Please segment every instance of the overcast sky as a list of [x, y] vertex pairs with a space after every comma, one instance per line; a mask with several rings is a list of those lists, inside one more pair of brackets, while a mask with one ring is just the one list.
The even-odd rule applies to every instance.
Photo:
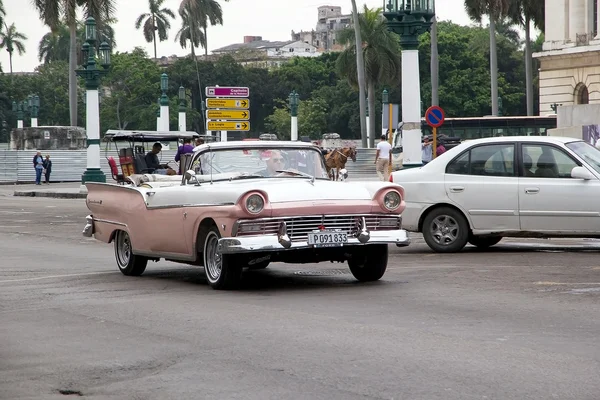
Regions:
[[[268, 0], [231, 0], [227, 2], [221, 2], [224, 16], [224, 25], [208, 28], [208, 51], [227, 45], [242, 42], [245, 35], [260, 36], [264, 39], [273, 41], [290, 39], [291, 31], [309, 30], [315, 28], [317, 17], [317, 7], [324, 5], [342, 6], [342, 13], [351, 13], [351, 0], [332, 0], [320, 2], [315, 0], [278, 1]], [[27, 36], [26, 52], [22, 57], [15, 53], [13, 59], [13, 71], [18, 72], [32, 71], [40, 64], [37, 57], [39, 41], [48, 30], [39, 20], [39, 16], [32, 4], [32, 0], [4, 0], [7, 15], [6, 24], [15, 23], [17, 30]], [[117, 22], [115, 26], [117, 46], [116, 51], [125, 52], [139, 46], [145, 48], [149, 55], [153, 57], [153, 44], [145, 42], [141, 30], [136, 30], [134, 25], [137, 16], [148, 11], [148, 0], [117, 0]], [[167, 0], [164, 5], [172, 10], [178, 18], [170, 24], [169, 40], [157, 43], [158, 57], [176, 54], [182, 56], [189, 54], [189, 48], [185, 51], [174, 41], [181, 22], [176, 12], [181, 0]], [[438, 20], [450, 20], [456, 23], [467, 25], [471, 23], [464, 11], [463, 0], [437, 0], [436, 5]], [[5, 72], [9, 72], [9, 59], [8, 54], [5, 50], [0, 52], [0, 62]], [[367, 0], [366, 4], [373, 8], [382, 6], [383, 0]], [[366, 0], [357, 0], [357, 4], [360, 9]]]

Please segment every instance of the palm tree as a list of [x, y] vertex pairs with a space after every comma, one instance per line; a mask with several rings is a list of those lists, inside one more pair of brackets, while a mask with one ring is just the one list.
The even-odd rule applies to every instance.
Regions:
[[526, 94], [527, 116], [533, 115], [533, 83], [532, 60], [531, 37], [531, 22], [533, 22], [535, 27], [539, 29], [543, 32], [545, 27], [545, 4], [544, 0], [513, 0], [511, 9], [509, 11], [509, 17], [511, 21], [523, 27], [525, 31], [525, 62], [526, 84]]
[[188, 8], [178, 10], [182, 20], [182, 25], [176, 35], [175, 41], [179, 41], [181, 48], [187, 48], [187, 42], [190, 41], [192, 59], [196, 59], [195, 48], [201, 46], [206, 47], [206, 38], [200, 24], [197, 19], [192, 16]]
[[169, 17], [175, 20], [175, 15], [171, 9], [165, 7], [161, 8], [166, 0], [148, 0], [150, 12], [141, 14], [137, 19], [135, 25], [136, 29], [140, 29], [143, 22], [143, 32], [145, 40], [149, 43], [154, 42], [154, 58], [157, 59], [157, 51], [156, 34], [158, 31], [159, 41], [163, 41], [168, 39], [168, 31], [171, 27], [169, 20]]
[[[193, 19], [197, 21], [203, 32], [204, 40], [200, 42], [205, 51], [205, 55], [208, 55], [207, 42], [207, 29], [209, 22], [211, 26], [223, 25], [223, 13], [220, 4], [215, 0], [182, 0], [179, 10], [180, 16], [182, 12], [188, 13], [191, 16], [189, 20]], [[223, 0], [227, 2], [230, 0]]]
[[38, 60], [46, 64], [56, 61], [66, 61], [69, 59], [70, 39], [69, 27], [64, 24], [59, 25], [55, 31], [50, 31], [43, 36], [38, 45]]
[[[337, 37], [339, 43], [348, 46], [338, 57], [336, 64], [339, 72], [347, 77], [350, 84], [356, 87], [360, 82], [358, 65], [355, 61], [358, 55], [362, 55], [364, 62], [363, 72], [368, 94], [369, 110], [375, 110], [375, 87], [385, 83], [395, 83], [400, 80], [401, 68], [401, 53], [397, 35], [389, 31], [386, 20], [381, 17], [382, 8], [372, 10], [365, 5], [363, 11], [359, 16], [357, 25], [360, 30], [361, 42], [357, 44], [351, 44], [356, 35], [354, 30], [349, 28], [341, 31]], [[376, 118], [370, 118], [370, 146], [374, 146]], [[356, 52], [357, 48], [361, 47], [362, 51]]]
[[469, 17], [473, 20], [480, 23], [484, 15], [489, 16], [490, 24], [489, 28], [490, 36], [490, 60], [491, 82], [491, 93], [492, 113], [493, 117], [498, 115], [498, 79], [496, 35], [496, 22], [508, 14], [510, 6], [512, 0], [465, 0], [465, 8]]
[[77, 57], [78, 53], [77, 42], [77, 12], [79, 7], [83, 8], [84, 14], [94, 17], [96, 20], [98, 30], [102, 29], [104, 21], [109, 21], [113, 18], [115, 11], [115, 4], [116, 0], [33, 0], [33, 4], [38, 11], [43, 23], [48, 26], [54, 31], [58, 30], [60, 25], [64, 23], [69, 27], [70, 39], [69, 62], [69, 92], [70, 114], [70, 122], [71, 126], [77, 126], [77, 79], [75, 71], [77, 67]]
[[25, 52], [25, 46], [23, 41], [27, 40], [27, 36], [17, 31], [14, 22], [10, 26], [4, 25], [5, 29], [0, 32], [0, 49], [5, 49], [9, 53], [10, 71], [11, 75], [13, 71], [12, 65], [12, 61], [13, 53], [15, 49], [17, 50], [19, 55], [23, 55]]
[[0, 0], [0, 26], [4, 25], [4, 18], [6, 15], [6, 13], [3, 2], [4, 1]]

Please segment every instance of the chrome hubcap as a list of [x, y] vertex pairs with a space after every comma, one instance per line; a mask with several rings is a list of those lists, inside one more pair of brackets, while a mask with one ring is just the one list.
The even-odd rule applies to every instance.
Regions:
[[205, 268], [209, 276], [208, 277], [211, 281], [215, 281], [219, 279], [221, 273], [222, 267], [222, 262], [221, 255], [218, 251], [218, 238], [215, 233], [211, 232], [207, 238], [204, 257], [205, 259]]
[[117, 239], [117, 256], [120, 266], [126, 266], [129, 262], [131, 255], [131, 246], [128, 234], [125, 232], [119, 232]]
[[450, 216], [444, 215], [440, 215], [433, 220], [431, 224], [430, 230], [431, 236], [436, 243], [442, 245], [449, 245], [453, 243], [457, 240], [459, 233], [459, 226], [456, 220]]

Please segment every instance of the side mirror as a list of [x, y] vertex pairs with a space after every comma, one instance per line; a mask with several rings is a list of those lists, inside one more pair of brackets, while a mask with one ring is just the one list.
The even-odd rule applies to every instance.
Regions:
[[571, 177], [575, 179], [591, 180], [595, 179], [595, 177], [590, 171], [583, 167], [577, 166], [572, 169], [571, 173]]
[[342, 180], [346, 180], [348, 176], [348, 172], [347, 169], [344, 168], [340, 170], [340, 176], [344, 179]]
[[197, 179], [195, 171], [190, 169], [191, 170], [187, 170], [184, 175], [184, 182], [191, 183], [189, 182], [194, 181], [198, 186], [199, 184], [198, 179]]

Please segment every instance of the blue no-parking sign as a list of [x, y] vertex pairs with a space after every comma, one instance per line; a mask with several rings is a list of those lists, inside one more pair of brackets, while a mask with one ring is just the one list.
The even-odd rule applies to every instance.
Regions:
[[438, 106], [431, 106], [426, 110], [425, 117], [426, 121], [431, 128], [436, 128], [441, 126], [444, 122], [445, 116], [443, 109]]

